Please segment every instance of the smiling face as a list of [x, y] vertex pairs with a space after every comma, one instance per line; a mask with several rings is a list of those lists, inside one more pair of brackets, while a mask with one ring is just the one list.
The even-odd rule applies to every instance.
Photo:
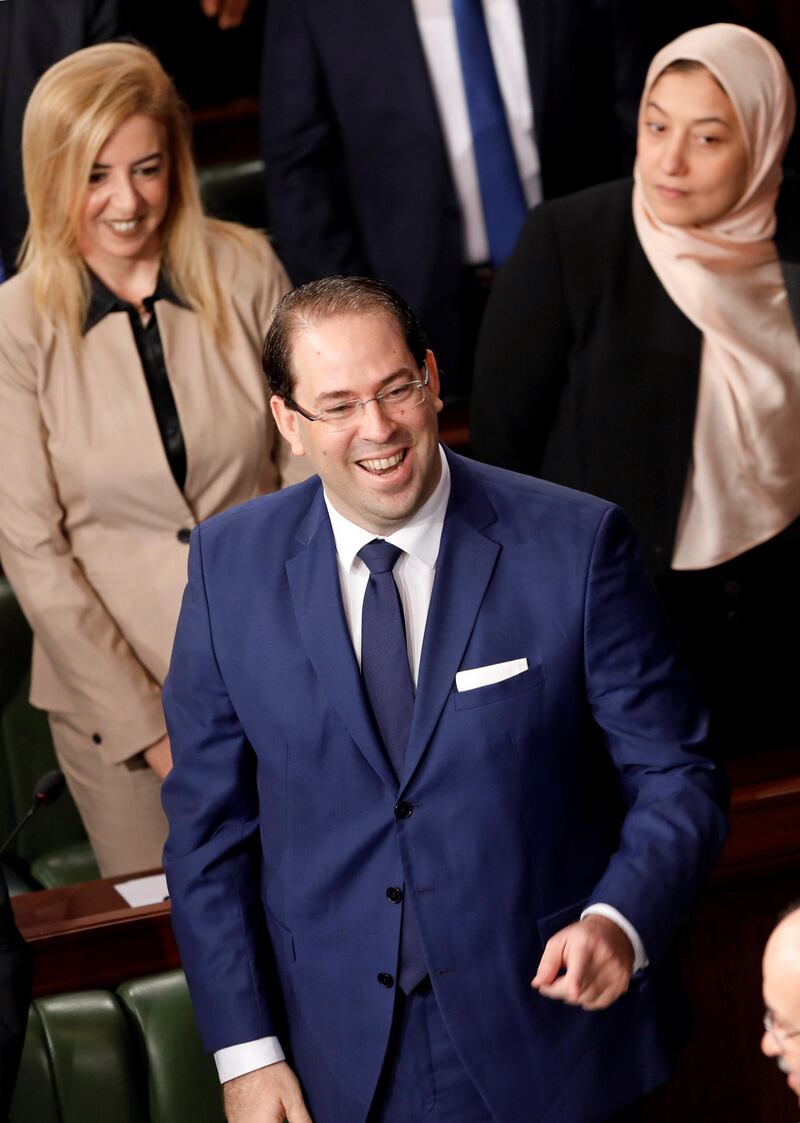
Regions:
[[640, 116], [637, 149], [638, 168], [643, 191], [652, 210], [661, 222], [681, 227], [703, 225], [713, 222], [732, 210], [744, 194], [748, 178], [749, 161], [743, 134], [730, 99], [707, 70], [703, 68], [689, 71], [668, 70], [655, 81]]
[[773, 1031], [765, 1031], [760, 1045], [764, 1054], [775, 1059], [779, 1067], [786, 1075], [789, 1087], [800, 1100], [800, 910], [795, 910], [780, 923], [771, 935], [766, 947], [763, 960], [763, 994], [765, 1006], [772, 1019]]
[[[387, 536], [404, 524], [432, 494], [441, 474], [436, 414], [441, 410], [438, 371], [433, 353], [427, 352], [427, 363], [430, 381], [423, 401], [395, 417], [389, 417], [378, 402], [369, 402], [352, 428], [334, 432], [326, 422], [307, 420], [275, 395], [272, 399], [272, 409], [279, 429], [297, 455], [305, 454], [322, 481], [330, 501], [342, 515], [376, 535]], [[378, 311], [365, 314], [338, 314], [295, 329], [291, 342], [291, 365], [295, 381], [293, 398], [305, 411], [313, 414], [347, 400], [372, 398], [377, 392], [423, 377], [394, 319], [388, 312]]]
[[169, 203], [169, 170], [165, 130], [161, 124], [149, 116], [137, 115], [127, 119], [114, 132], [101, 150], [92, 168], [78, 233], [78, 243], [81, 254], [89, 266], [99, 273], [119, 267], [120, 262], [150, 260], [159, 257], [162, 227]]

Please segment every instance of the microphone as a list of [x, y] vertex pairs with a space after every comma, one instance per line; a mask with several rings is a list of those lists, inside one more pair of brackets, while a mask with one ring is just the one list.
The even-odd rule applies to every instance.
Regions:
[[60, 796], [65, 786], [65, 778], [63, 772], [56, 769], [48, 772], [41, 776], [34, 787], [31, 806], [0, 848], [0, 858], [20, 831], [40, 807], [49, 806]]

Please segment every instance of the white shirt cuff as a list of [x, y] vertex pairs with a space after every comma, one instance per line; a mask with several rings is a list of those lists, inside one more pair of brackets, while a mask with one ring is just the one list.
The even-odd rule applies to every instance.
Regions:
[[224, 1083], [257, 1069], [285, 1060], [285, 1055], [276, 1036], [271, 1036], [223, 1048], [215, 1052], [214, 1056], [220, 1083]]
[[609, 919], [620, 927], [630, 941], [634, 951], [633, 974], [649, 965], [649, 960], [643, 943], [637, 931], [631, 923], [614, 907], [601, 903], [596, 903], [587, 907], [581, 914], [580, 920], [589, 915], [600, 915]]

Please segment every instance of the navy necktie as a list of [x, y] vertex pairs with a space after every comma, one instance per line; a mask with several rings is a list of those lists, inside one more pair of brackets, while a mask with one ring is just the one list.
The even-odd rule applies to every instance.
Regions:
[[414, 702], [413, 684], [409, 665], [404, 617], [398, 590], [393, 575], [393, 568], [403, 551], [390, 543], [376, 539], [364, 546], [358, 555], [371, 572], [363, 603], [361, 661], [362, 675], [375, 719], [398, 780], [401, 776], [410, 729]]
[[[358, 555], [371, 572], [363, 601], [361, 659], [362, 675], [374, 716], [388, 755], [398, 779], [402, 774], [414, 707], [414, 689], [409, 663], [404, 617], [399, 594], [393, 575], [393, 569], [403, 550], [377, 538], [362, 548]], [[428, 974], [412, 906], [405, 900], [403, 907], [400, 948], [399, 986], [407, 994]]]
[[526, 203], [493, 59], [481, 0], [453, 0], [453, 11], [481, 194], [492, 263], [498, 265], [510, 256], [525, 216]]

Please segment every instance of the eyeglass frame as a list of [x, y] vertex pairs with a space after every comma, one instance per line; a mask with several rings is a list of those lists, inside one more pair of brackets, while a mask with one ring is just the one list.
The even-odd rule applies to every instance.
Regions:
[[765, 1031], [770, 1034], [781, 1049], [785, 1048], [785, 1042], [794, 1038], [800, 1036], [800, 1029], [785, 1031], [776, 1026], [774, 1020], [774, 1012], [768, 1008], [764, 1012], [762, 1021]]
[[[409, 382], [387, 387], [371, 397], [363, 400], [354, 398], [338, 403], [339, 405], [356, 404], [361, 405], [361, 413], [355, 415], [354, 420], [339, 431], [344, 431], [348, 428], [356, 426], [364, 415], [366, 405], [373, 401], [378, 402], [382, 409], [385, 397], [390, 393], [398, 389], [418, 385], [423, 394], [419, 401], [405, 407], [409, 409], [421, 405], [424, 400], [424, 392], [429, 385], [430, 375], [426, 359], [421, 368], [424, 373], [424, 379], [409, 380]], [[283, 399], [287, 408], [299, 414], [307, 420], [327, 424], [335, 422], [335, 418], [325, 417], [321, 413], [316, 415], [311, 414], [302, 407], [289, 395], [284, 395]]]

